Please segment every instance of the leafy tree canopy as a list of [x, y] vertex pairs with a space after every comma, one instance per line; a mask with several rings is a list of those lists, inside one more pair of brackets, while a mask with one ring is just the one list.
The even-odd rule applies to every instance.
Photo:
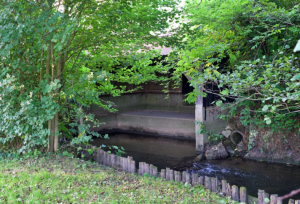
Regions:
[[[176, 9], [177, 1], [171, 0], [134, 0], [130, 1], [92, 0], [2, 0], [0, 4], [0, 104], [0, 143], [5, 144], [11, 144], [21, 152], [27, 151], [36, 146], [48, 146], [48, 151], [56, 151], [58, 147], [58, 136], [63, 133], [67, 135], [80, 134], [73, 142], [84, 142], [90, 139], [92, 135], [99, 136], [98, 134], [89, 132], [89, 125], [83, 122], [89, 120], [96, 123], [91, 116], [85, 116], [81, 108], [96, 104], [109, 110], [110, 105], [98, 99], [101, 94], [111, 94], [115, 96], [126, 91], [125, 87], [117, 87], [111, 82], [116, 81], [137, 84], [150, 80], [160, 80], [154, 73], [163, 71], [162, 66], [147, 66], [152, 63], [152, 59], [159, 56], [159, 50], [142, 51], [145, 45], [159, 46], [166, 43], [167, 38], [159, 38], [157, 34], [163, 34], [169, 24], [177, 15], [179, 11]], [[72, 127], [71, 131], [65, 126]]]
[[[300, 87], [299, 52], [294, 54], [293, 50], [300, 37], [300, 2], [296, 0], [284, 1], [276, 0], [272, 1], [262, 0], [253, 1], [249, 0], [204, 0], [200, 2], [191, 0], [187, 2], [185, 11], [189, 32], [184, 33], [185, 39], [168, 59], [178, 61], [174, 76], [175, 80], [182, 72], [191, 78], [191, 85], [195, 87], [195, 91], [189, 95], [188, 100], [195, 101], [198, 94], [205, 96], [207, 92], [219, 95], [221, 99], [216, 103], [221, 106], [226, 97], [234, 99], [234, 103], [224, 105], [231, 109], [231, 115], [240, 114], [242, 122], [246, 125], [253, 123], [258, 124], [265, 124], [273, 129], [298, 127], [294, 118], [300, 110]], [[218, 91], [208, 88], [209, 86], [203, 86], [204, 92], [200, 92], [199, 85], [212, 84], [218, 87]]]

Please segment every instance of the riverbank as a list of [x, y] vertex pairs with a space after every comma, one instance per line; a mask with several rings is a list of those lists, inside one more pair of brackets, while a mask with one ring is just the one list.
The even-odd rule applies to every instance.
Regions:
[[195, 203], [237, 203], [210, 192], [200, 185], [192, 187], [179, 183], [167, 181], [149, 176], [140, 176], [133, 174], [126, 173], [120, 170], [114, 169], [92, 162], [66, 157], [55, 155], [23, 159], [4, 159], [0, 160], [0, 203], [99, 203]]

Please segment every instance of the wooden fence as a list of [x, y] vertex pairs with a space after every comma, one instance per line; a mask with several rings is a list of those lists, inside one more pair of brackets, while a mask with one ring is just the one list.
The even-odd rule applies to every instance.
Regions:
[[[218, 178], [203, 176], [195, 174], [191, 175], [187, 172], [182, 172], [173, 170], [169, 168], [163, 169], [159, 173], [156, 166], [143, 162], [139, 162], [139, 169], [136, 169], [136, 164], [131, 156], [123, 157], [117, 156], [113, 154], [109, 154], [102, 149], [98, 148], [93, 155], [93, 159], [100, 164], [101, 164], [113, 167], [118, 167], [127, 172], [132, 173], [137, 173], [140, 175], [149, 174], [154, 177], [160, 177], [168, 181], [174, 181], [178, 182], [187, 183], [193, 186], [196, 185], [202, 185], [206, 188], [213, 192], [218, 193], [224, 196], [230, 196], [232, 200], [250, 204], [264, 204], [268, 203], [273, 204], [281, 204], [281, 201], [277, 201], [278, 195], [274, 194], [270, 195], [263, 190], [258, 190], [258, 198], [247, 195], [247, 189], [244, 187], [239, 187], [235, 185], [231, 185], [225, 180], [218, 181]], [[296, 200], [290, 199], [288, 204], [300, 204], [300, 200]], [[95, 146], [87, 146], [87, 148], [95, 149]], [[266, 202], [267, 199], [270, 202]]]

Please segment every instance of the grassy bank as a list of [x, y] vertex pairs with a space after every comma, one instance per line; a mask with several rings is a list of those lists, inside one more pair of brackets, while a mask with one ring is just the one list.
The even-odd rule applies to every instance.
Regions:
[[190, 187], [183, 184], [172, 182], [167, 182], [157, 178], [156, 179], [149, 176], [140, 176], [127, 173], [90, 162], [56, 155], [47, 156], [23, 159], [2, 159], [0, 162], [0, 203], [234, 203], [234, 201], [230, 201], [208, 191], [201, 186]]

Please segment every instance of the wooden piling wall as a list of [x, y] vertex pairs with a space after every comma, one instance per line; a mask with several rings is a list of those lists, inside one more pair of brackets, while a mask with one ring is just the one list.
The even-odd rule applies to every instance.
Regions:
[[[235, 185], [231, 185], [225, 180], [218, 181], [218, 178], [211, 177], [194, 174], [191, 175], [189, 172], [185, 172], [175, 171], [169, 168], [163, 169], [158, 173], [157, 167], [151, 164], [147, 164], [146, 162], [139, 162], [139, 167], [140, 168], [136, 169], [135, 162], [132, 157], [121, 157], [113, 154], [109, 154], [103, 150], [94, 146], [89, 147], [96, 150], [93, 154], [93, 160], [100, 164], [109, 166], [119, 168], [126, 172], [133, 173], [137, 173], [140, 175], [148, 174], [154, 177], [159, 177], [168, 181], [172, 181], [179, 182], [193, 186], [198, 185], [203, 185], [208, 189], [213, 192], [218, 193], [225, 197], [229, 197], [233, 200], [241, 202], [248, 204], [280, 204], [283, 202], [278, 199], [280, 197], [276, 194], [272, 194], [270, 195], [263, 190], [258, 190], [258, 197], [256, 198], [247, 194], [247, 189], [244, 187], [239, 187]], [[300, 204], [300, 200], [296, 200], [290, 199], [288, 204]]]

